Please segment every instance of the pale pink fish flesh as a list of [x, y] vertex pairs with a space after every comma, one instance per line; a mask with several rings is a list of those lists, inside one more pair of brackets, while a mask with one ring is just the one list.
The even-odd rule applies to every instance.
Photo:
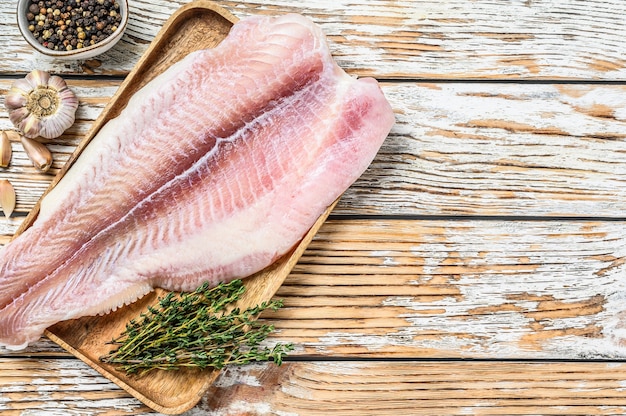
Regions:
[[268, 266], [297, 243], [324, 210], [352, 184], [370, 164], [394, 123], [394, 114], [375, 80], [350, 77], [334, 63], [321, 30], [306, 18], [294, 14], [277, 17], [251, 17], [236, 23], [228, 37], [215, 49], [194, 52], [145, 86], [132, 98], [120, 116], [105, 125], [61, 181], [42, 201], [40, 216], [29, 229], [0, 251], [0, 344], [17, 350], [38, 339], [46, 328], [59, 321], [108, 312], [133, 301], [157, 287], [173, 290], [193, 290], [206, 280], [212, 284], [245, 277]]

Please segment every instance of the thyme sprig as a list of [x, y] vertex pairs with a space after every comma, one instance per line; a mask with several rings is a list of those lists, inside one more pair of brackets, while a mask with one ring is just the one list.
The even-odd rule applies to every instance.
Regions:
[[144, 374], [155, 369], [171, 370], [187, 367], [212, 368], [220, 369], [227, 365], [243, 365], [255, 362], [272, 360], [280, 366], [287, 352], [293, 349], [292, 344], [277, 344], [271, 348], [260, 345], [274, 329], [273, 325], [261, 324], [255, 319], [266, 309], [276, 310], [283, 306], [281, 300], [272, 300], [244, 310], [231, 307], [245, 291], [245, 287], [240, 279], [213, 287], [204, 284], [192, 292], [179, 294], [170, 293], [164, 297], [159, 299], [158, 306], [150, 307], [136, 320], [130, 320], [122, 334], [108, 343], [117, 346], [111, 352], [100, 358], [102, 362], [118, 365], [127, 373]]

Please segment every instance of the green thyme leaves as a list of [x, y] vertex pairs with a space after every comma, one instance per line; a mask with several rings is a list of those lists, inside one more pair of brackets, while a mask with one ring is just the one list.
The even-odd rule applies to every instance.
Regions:
[[271, 325], [261, 324], [256, 320], [260, 313], [267, 309], [276, 310], [283, 306], [280, 300], [274, 300], [243, 310], [232, 308], [232, 304], [238, 300], [246, 289], [241, 280], [235, 280], [227, 284], [221, 284], [212, 288], [206, 283], [193, 292], [180, 294], [169, 293], [166, 297], [160, 299], [157, 306], [151, 307], [138, 318], [128, 323], [124, 332], [109, 343], [117, 347], [106, 355], [100, 358], [103, 362], [118, 365], [129, 374], [133, 373], [144, 374], [154, 369], [173, 370], [185, 367], [192, 367], [220, 369], [227, 365], [245, 365], [253, 362], [272, 361], [280, 365], [287, 352], [294, 348], [291, 344], [277, 344], [273, 348], [260, 345], [275, 328]]

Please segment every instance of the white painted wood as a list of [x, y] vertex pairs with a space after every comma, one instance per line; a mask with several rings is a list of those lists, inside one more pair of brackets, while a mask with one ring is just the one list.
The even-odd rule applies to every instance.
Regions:
[[0, 414], [11, 416], [42, 415], [46, 416], [71, 415], [96, 415], [101, 416], [124, 415], [158, 415], [146, 407], [80, 361], [67, 359], [52, 359], [0, 358]]
[[[383, 83], [382, 87], [396, 113], [397, 123], [370, 168], [345, 194], [334, 213], [351, 215], [368, 213], [391, 215], [481, 215], [623, 217], [626, 198], [624, 154], [626, 150], [626, 90], [624, 86], [585, 84], [567, 85], [537, 84], [533, 85], [476, 83]], [[0, 177], [12, 180], [18, 194], [17, 214], [25, 214], [31, 209], [117, 88], [118, 82], [69, 80], [80, 99], [77, 123], [59, 140], [47, 141], [56, 161], [48, 174], [38, 173], [32, 166], [18, 143], [13, 143], [13, 165], [0, 171]], [[6, 115], [0, 115], [0, 130], [13, 128]], [[16, 225], [6, 229], [0, 223], [0, 234], [10, 233]], [[0, 88], [9, 88], [11, 80], [0, 80]]]
[[626, 241], [623, 222], [611, 222], [458, 220], [454, 221], [372, 220], [327, 222], [276, 296], [285, 300], [285, 308], [266, 317], [275, 321], [278, 340], [295, 342], [303, 354], [421, 357], [509, 358], [625, 358], [626, 354], [624, 310]]
[[579, 415], [624, 414], [625, 408], [623, 382], [624, 365], [616, 363], [526, 363], [468, 362], [322, 362], [309, 363], [288, 363], [282, 369], [269, 365], [230, 369], [222, 376], [207, 398], [197, 409], [207, 415], [235, 416], [244, 414], [249, 415], [392, 415], [404, 414], [411, 415]]
[[[604, 415], [623, 414], [626, 409], [626, 396], [623, 379], [624, 363], [589, 362], [584, 363], [520, 362], [343, 362], [321, 361], [286, 363], [279, 368], [272, 364], [253, 365], [225, 370], [215, 384], [197, 406], [182, 416], [301, 415], [396, 415], [400, 412], [412, 415], [524, 414], [565, 415], [583, 414]], [[44, 359], [33, 365], [32, 359], [0, 359], [0, 411], [7, 416], [84, 416], [161, 415], [143, 406], [83, 364], [65, 359]]]
[[397, 123], [369, 170], [347, 193], [335, 212], [367, 212], [391, 214], [446, 215], [499, 215], [623, 217], [626, 198], [626, 165], [623, 160], [626, 146], [626, 90], [623, 86], [520, 84], [442, 83], [418, 84], [384, 84], [384, 91], [396, 111]]
[[[312, 354], [333, 359], [347, 356], [355, 361], [292, 362], [281, 368], [264, 365], [227, 370], [198, 406], [185, 416], [348, 414], [574, 414], [624, 414], [625, 400], [622, 361], [626, 355], [624, 303], [625, 249], [624, 225], [626, 130], [626, 90], [621, 84], [557, 84], [555, 80], [626, 80], [623, 20], [626, 10], [624, 1], [480, 0], [360, 0], [312, 0], [303, 4], [285, 0], [219, 1], [239, 17], [293, 11], [305, 13], [324, 28], [337, 61], [352, 74], [411, 81], [383, 83], [383, 89], [395, 109], [398, 122], [369, 170], [346, 194], [334, 213], [363, 216], [366, 220], [338, 219], [327, 222], [279, 293], [287, 307], [263, 318], [278, 328], [269, 342], [294, 342], [299, 360]], [[165, 21], [185, 0], [131, 0], [131, 22], [122, 42], [107, 54], [85, 62], [49, 61], [31, 53], [15, 29], [14, 2], [0, 2], [0, 108], [11, 78], [37, 68], [80, 76], [69, 80], [81, 100], [78, 122], [60, 140], [50, 144], [57, 162], [49, 174], [35, 172], [16, 142], [14, 164], [0, 175], [12, 181], [18, 191], [17, 217], [0, 221], [0, 245], [5, 244], [28, 212]], [[44, 339], [22, 352], [0, 351], [0, 412], [4, 415], [157, 415], [50, 342]], [[433, 359], [433, 363], [388, 361], [384, 358]], [[0, 110], [0, 129], [11, 128], [5, 113]], [[449, 362], [449, 358], [489, 359], [484, 362]], [[540, 358], [574, 360], [555, 363], [534, 361]], [[521, 221], [507, 216], [533, 216], [535, 220]], [[359, 361], [363, 356], [379, 358], [380, 362]], [[598, 358], [621, 360], [617, 362], [588, 362]], [[598, 218], [595, 222], [574, 219], [581, 216]], [[374, 219], [368, 214], [383, 214], [389, 219]], [[490, 82], [470, 83], [467, 78]], [[530, 361], [498, 361], [511, 358]]]
[[[263, 316], [278, 329], [271, 341], [292, 342], [296, 347], [295, 355], [368, 357], [387, 356], [418, 358], [438, 357], [535, 359], [626, 358], [624, 304], [626, 261], [625, 222], [583, 221], [427, 220], [331, 220], [324, 225], [275, 297], [284, 299], [285, 308]], [[45, 343], [33, 345], [33, 353], [58, 350]]]
[[[342, 66], [354, 73], [389, 78], [426, 78], [449, 79], [487, 78], [520, 79], [626, 79], [625, 52], [622, 17], [626, 14], [626, 3], [620, 0], [563, 1], [541, 0], [528, 1], [407, 0], [311, 0], [302, 5], [289, 0], [270, 1], [256, 0], [247, 2], [229, 1], [217, 2], [239, 17], [260, 13], [298, 12], [308, 15], [320, 24], [331, 40], [333, 52]], [[50, 69], [59, 72], [123, 74], [129, 71], [165, 21], [186, 0], [130, 0], [131, 17], [127, 31], [120, 44], [106, 54], [88, 62], [64, 62], [50, 60], [32, 53], [17, 31], [13, 2], [0, 2], [0, 50], [6, 51], [5, 59], [0, 60], [0, 72], [26, 72], [35, 68]]]

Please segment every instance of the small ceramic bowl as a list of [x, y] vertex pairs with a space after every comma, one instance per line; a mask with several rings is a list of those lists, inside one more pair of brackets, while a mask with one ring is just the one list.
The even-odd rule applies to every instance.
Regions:
[[49, 49], [40, 44], [32, 33], [28, 29], [29, 24], [26, 16], [30, 2], [29, 0], [18, 0], [17, 5], [17, 20], [19, 29], [22, 35], [30, 46], [43, 55], [59, 59], [71, 59], [75, 60], [82, 59], [87, 59], [101, 54], [112, 48], [121, 38], [126, 28], [128, 21], [128, 0], [116, 0], [119, 5], [121, 17], [121, 21], [116, 31], [111, 35], [105, 39], [93, 45], [79, 49], [75, 49], [70, 51], [57, 51]]

